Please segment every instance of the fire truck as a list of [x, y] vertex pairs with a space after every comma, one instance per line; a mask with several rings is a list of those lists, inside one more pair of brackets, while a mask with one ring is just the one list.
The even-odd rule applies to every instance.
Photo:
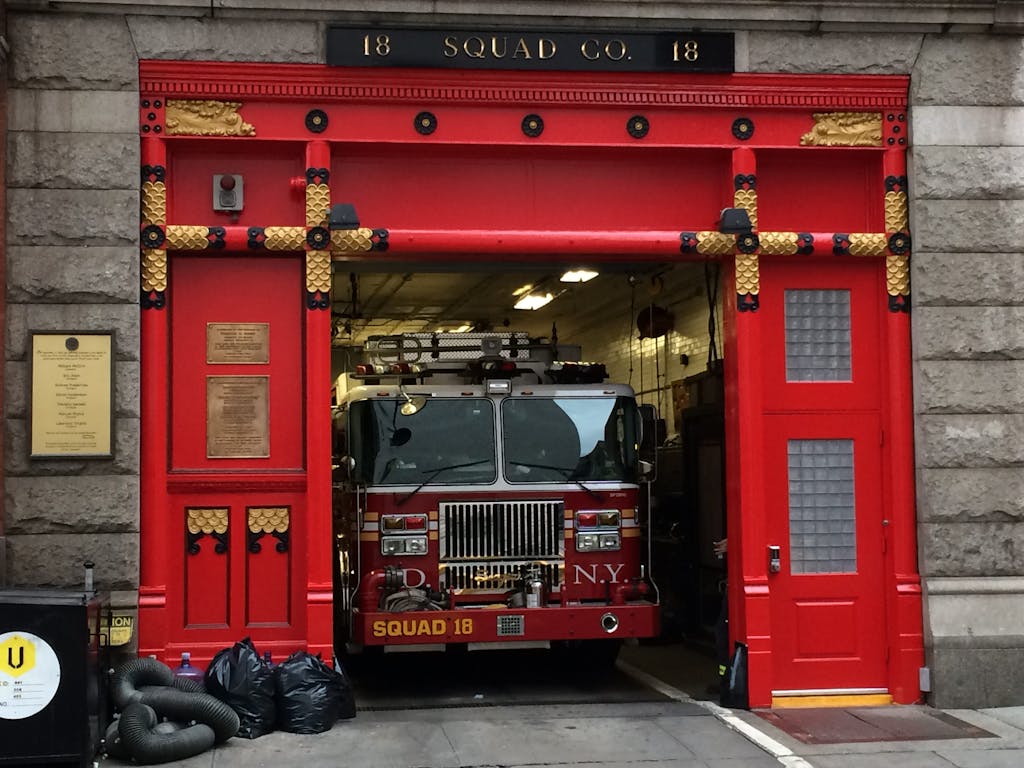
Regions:
[[641, 494], [654, 468], [639, 456], [644, 421], [631, 387], [605, 383], [605, 365], [558, 360], [560, 347], [535, 343], [520, 333], [448, 334], [377, 337], [366, 344], [366, 361], [345, 377], [351, 385], [339, 395], [333, 412], [335, 449], [334, 487], [336, 644], [351, 654], [374, 648], [390, 651], [545, 647], [571, 651], [573, 659], [610, 667], [623, 639], [654, 637], [660, 632], [657, 590], [650, 578], [649, 528], [642, 519]]

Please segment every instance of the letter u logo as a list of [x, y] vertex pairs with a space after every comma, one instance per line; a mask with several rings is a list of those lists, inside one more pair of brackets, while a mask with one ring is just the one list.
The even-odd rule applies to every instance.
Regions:
[[18, 669], [24, 665], [24, 646], [20, 645], [17, 648], [18, 658], [16, 663], [14, 659], [14, 654], [15, 648], [8, 646], [8, 666], [13, 669]]

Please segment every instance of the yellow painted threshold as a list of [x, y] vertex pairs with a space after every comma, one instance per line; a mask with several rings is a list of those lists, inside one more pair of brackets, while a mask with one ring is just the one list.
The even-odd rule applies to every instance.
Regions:
[[842, 694], [840, 695], [820, 695], [772, 697], [772, 708], [810, 708], [883, 706], [892, 704], [892, 696], [888, 694]]

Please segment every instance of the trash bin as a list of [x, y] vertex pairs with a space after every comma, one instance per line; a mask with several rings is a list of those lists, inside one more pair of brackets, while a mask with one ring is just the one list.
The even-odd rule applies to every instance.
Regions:
[[26, 589], [0, 589], [0, 746], [0, 765], [65, 764], [92, 765], [107, 723], [107, 701], [105, 680], [106, 648], [99, 643], [102, 620], [109, 611], [109, 596], [105, 593], [65, 590]]

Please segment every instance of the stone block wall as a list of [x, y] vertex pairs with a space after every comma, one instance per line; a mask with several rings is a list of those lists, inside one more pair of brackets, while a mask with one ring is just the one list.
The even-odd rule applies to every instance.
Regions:
[[[1024, 16], [1019, 3], [930, 4], [927, 11], [906, 3], [896, 16], [874, 21], [842, 3], [821, 3], [818, 18], [802, 18], [794, 6], [758, 7], [736, 2], [618, 3], [557, 3], [569, 26], [586, 26], [598, 19], [635, 30], [695, 21], [737, 30], [737, 68], [744, 71], [912, 75], [911, 225], [914, 241], [912, 280], [920, 562], [926, 594], [926, 642], [938, 706], [1024, 704], [1024, 612], [1006, 609], [1024, 602], [1024, 258], [1019, 233], [1024, 223], [1024, 183], [1018, 170], [1024, 157]], [[386, 18], [369, 3], [298, 4], [283, 19], [264, 3], [233, 3], [232, 18], [209, 18], [207, 3], [168, 3], [165, 15], [156, 15], [161, 3], [82, 3], [82, 9], [109, 13], [76, 13], [73, 1], [50, 13], [9, 11], [6, 259], [7, 263], [4, 374], [4, 527], [7, 583], [79, 585], [83, 560], [95, 560], [97, 584], [131, 604], [138, 581], [139, 312], [137, 78], [139, 57], [313, 63], [323, 62], [323, 21], [344, 18], [426, 24], [438, 18], [415, 10], [425, 4], [395, 4], [400, 14]], [[28, 331], [110, 329], [116, 332], [116, 457], [108, 461], [37, 461], [28, 459]], [[514, 24], [542, 20], [540, 4], [481, 2], [430, 4], [449, 21]], [[685, 351], [699, 370], [707, 351], [693, 332], [691, 348], [670, 348], [670, 361]], [[1009, 25], [983, 35], [993, 21]]]

